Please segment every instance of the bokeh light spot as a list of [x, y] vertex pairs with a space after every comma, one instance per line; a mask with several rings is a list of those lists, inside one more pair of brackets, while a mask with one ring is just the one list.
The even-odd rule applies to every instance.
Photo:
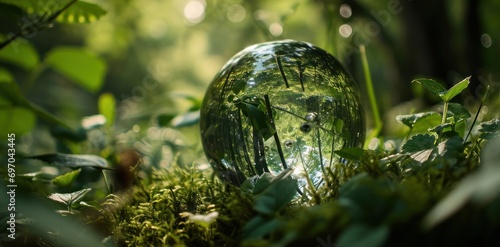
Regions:
[[245, 8], [242, 6], [238, 4], [234, 4], [229, 7], [227, 11], [227, 16], [230, 21], [235, 23], [240, 22], [245, 18], [246, 14]]
[[194, 0], [190, 1], [185, 5], [184, 10], [184, 15], [187, 21], [192, 24], [196, 24], [201, 22], [204, 19], [205, 15], [205, 5], [206, 5], [204, 1], [203, 2]]
[[339, 27], [339, 32], [342, 37], [347, 38], [352, 34], [352, 27], [348, 24], [344, 24]]
[[274, 36], [278, 36], [282, 34], [283, 32], [283, 27], [278, 23], [272, 23], [269, 27], [269, 29], [270, 33]]
[[481, 37], [481, 41], [482, 45], [486, 48], [489, 48], [492, 44], [492, 40], [490, 35], [485, 33]]
[[340, 7], [339, 11], [341, 16], [345, 18], [349, 18], [352, 14], [352, 10], [350, 6], [347, 4], [342, 4]]
[[137, 133], [140, 132], [141, 128], [139, 125], [135, 124], [132, 128], [133, 132]]

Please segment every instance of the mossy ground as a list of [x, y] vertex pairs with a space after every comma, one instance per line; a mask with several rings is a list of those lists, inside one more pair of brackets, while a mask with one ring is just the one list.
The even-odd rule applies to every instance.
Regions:
[[[210, 174], [194, 168], [174, 168], [155, 171], [150, 182], [138, 185], [123, 199], [108, 200], [113, 205], [106, 214], [111, 221], [113, 236], [118, 245], [139, 246], [353, 246], [442, 246], [471, 245], [480, 246], [493, 246], [500, 243], [500, 237], [495, 233], [500, 232], [499, 192], [492, 198], [482, 201], [467, 200], [463, 205], [457, 205], [448, 216], [429, 224], [429, 213], [463, 182], [463, 178], [481, 170], [479, 152], [487, 141], [479, 137], [453, 150], [448, 142], [448, 152], [453, 152], [453, 157], [438, 152], [433, 158], [412, 164], [413, 160], [398, 156], [396, 152], [382, 149], [366, 150], [357, 162], [339, 163], [326, 175], [325, 185], [314, 192], [306, 192], [307, 197], [295, 197], [286, 207], [271, 215], [264, 215], [255, 207], [258, 196], [237, 187], [224, 184]], [[258, 217], [265, 224], [249, 227]], [[218, 216], [210, 218], [211, 212], [217, 212]], [[191, 218], [186, 213], [200, 216]], [[120, 204], [120, 200], [129, 200]]]

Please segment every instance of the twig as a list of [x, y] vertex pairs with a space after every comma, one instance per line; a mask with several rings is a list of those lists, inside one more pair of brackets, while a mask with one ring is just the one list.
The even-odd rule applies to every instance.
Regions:
[[[55, 12], [51, 15], [45, 20], [43, 20], [39, 23], [32, 23], [23, 28], [20, 32], [16, 33], [0, 44], [0, 50], [2, 49], [20, 37], [24, 37], [24, 36], [38, 31], [41, 29], [50, 27], [50, 23], [56, 19], [60, 14], [66, 10], [72, 5], [78, 1], [79, 0], [73, 0], [67, 4], [61, 9]], [[30, 28], [34, 26], [38, 28], [34, 29]]]

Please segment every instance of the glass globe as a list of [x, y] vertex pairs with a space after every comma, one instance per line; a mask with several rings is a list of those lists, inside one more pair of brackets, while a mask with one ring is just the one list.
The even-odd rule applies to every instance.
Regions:
[[210, 163], [220, 178], [235, 185], [240, 185], [248, 178], [268, 172], [275, 175], [287, 168], [293, 168], [293, 176], [299, 180], [299, 186], [304, 186], [308, 177], [316, 187], [322, 183], [325, 169], [342, 160], [333, 152], [343, 148], [361, 146], [365, 138], [364, 116], [360, 101], [359, 91], [353, 79], [335, 58], [325, 51], [308, 43], [291, 40], [285, 40], [256, 44], [243, 50], [230, 59], [213, 80], [206, 92], [201, 109], [200, 123], [203, 148]]

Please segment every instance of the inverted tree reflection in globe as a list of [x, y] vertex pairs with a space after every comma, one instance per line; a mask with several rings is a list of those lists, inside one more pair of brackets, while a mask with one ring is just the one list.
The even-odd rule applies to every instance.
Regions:
[[289, 167], [294, 167], [293, 176], [299, 179], [299, 185], [304, 185], [307, 175], [316, 187], [322, 182], [324, 169], [340, 160], [333, 151], [348, 147], [360, 146], [364, 139], [364, 121], [358, 90], [352, 78], [335, 58], [327, 52], [308, 43], [289, 40], [257, 44], [249, 47], [234, 56], [216, 76], [207, 91], [202, 104], [200, 121], [202, 142], [207, 158], [221, 179], [239, 186], [247, 178], [267, 172], [276, 174]]

